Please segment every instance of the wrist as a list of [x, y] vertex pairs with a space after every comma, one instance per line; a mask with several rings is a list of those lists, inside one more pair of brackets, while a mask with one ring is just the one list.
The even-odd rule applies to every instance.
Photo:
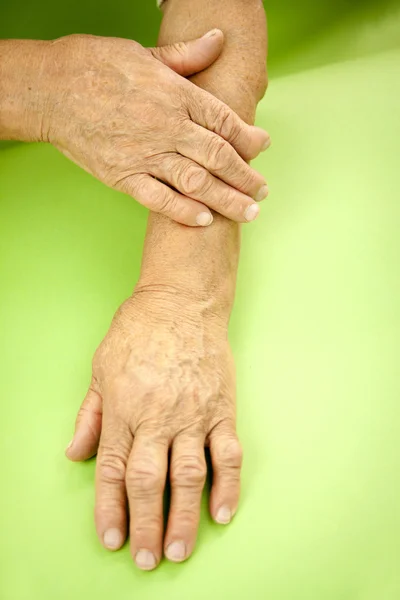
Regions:
[[51, 87], [48, 70], [48, 54], [51, 42], [30, 40], [5, 40], [0, 42], [0, 78], [2, 85], [2, 92], [0, 100], [0, 138], [5, 139], [23, 141], [44, 141], [44, 135], [49, 108], [49, 95]]
[[167, 281], [163, 278], [155, 276], [151, 278], [141, 278], [135, 287], [132, 297], [136, 306], [142, 306], [149, 314], [149, 318], [154, 317], [159, 323], [160, 314], [165, 322], [184, 323], [195, 326], [200, 322], [215, 324], [225, 329], [228, 325], [232, 306], [232, 299], [226, 295], [222, 295], [219, 290], [196, 290], [182, 280], [178, 282]]
[[162, 286], [165, 290], [172, 289], [174, 294], [169, 294], [170, 299], [175, 294], [179, 299], [198, 310], [214, 315], [228, 324], [234, 300], [240, 244], [240, 227], [236, 224], [215, 213], [213, 224], [201, 231], [180, 225], [157, 213], [150, 213], [143, 255], [141, 271], [138, 287]]

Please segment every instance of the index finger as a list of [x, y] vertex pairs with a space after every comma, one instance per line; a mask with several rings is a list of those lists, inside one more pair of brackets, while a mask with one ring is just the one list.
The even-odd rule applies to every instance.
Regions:
[[99, 537], [104, 546], [111, 550], [119, 549], [125, 541], [127, 529], [127, 519], [125, 481], [126, 466], [132, 443], [132, 436], [128, 428], [108, 416], [105, 420], [101, 434], [96, 465], [96, 494], [95, 517], [96, 529]]

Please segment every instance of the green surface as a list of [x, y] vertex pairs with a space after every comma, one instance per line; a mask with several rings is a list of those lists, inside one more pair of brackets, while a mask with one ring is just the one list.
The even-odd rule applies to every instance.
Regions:
[[[272, 191], [256, 224], [245, 227], [237, 299], [230, 332], [238, 367], [239, 430], [245, 450], [243, 502], [234, 523], [225, 530], [210, 523], [205, 504], [198, 546], [193, 558], [184, 565], [163, 564], [154, 573], [141, 573], [134, 567], [127, 548], [114, 555], [99, 547], [92, 522], [94, 462], [75, 466], [64, 459], [63, 450], [70, 437], [73, 420], [89, 381], [91, 357], [119, 303], [129, 294], [138, 275], [147, 212], [125, 196], [110, 191], [46, 145], [20, 145], [0, 151], [0, 395], [2, 406], [0, 425], [0, 600], [204, 599], [229, 600], [398, 600], [400, 596], [400, 390], [399, 375], [400, 335], [400, 212], [398, 175], [400, 127], [400, 49], [395, 48], [394, 33], [400, 24], [398, 5], [353, 5], [326, 3], [326, 10], [308, 0], [301, 15], [296, 4], [271, 2], [270, 32], [283, 36], [271, 58], [271, 86], [258, 112], [258, 124], [269, 129], [274, 141], [270, 150], [253, 164], [267, 176]], [[153, 5], [144, 13], [122, 1], [102, 6], [92, 3], [49, 4], [51, 11], [44, 19], [43, 2], [0, 8], [0, 35], [51, 37], [72, 31], [135, 36], [146, 44], [154, 41], [159, 18]], [[132, 11], [132, 28], [125, 18]]]

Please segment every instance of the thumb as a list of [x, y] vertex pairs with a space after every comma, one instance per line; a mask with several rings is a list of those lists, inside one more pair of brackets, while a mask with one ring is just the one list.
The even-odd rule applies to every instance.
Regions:
[[173, 44], [149, 49], [152, 52], [153, 56], [179, 74], [186, 77], [201, 71], [210, 66], [219, 56], [222, 50], [224, 39], [223, 32], [218, 29], [213, 29], [202, 37], [192, 41]]
[[102, 399], [100, 394], [97, 390], [96, 380], [92, 379], [89, 389], [78, 413], [75, 425], [75, 432], [72, 440], [65, 451], [67, 458], [73, 461], [81, 461], [90, 458], [96, 454], [100, 437], [102, 421]]

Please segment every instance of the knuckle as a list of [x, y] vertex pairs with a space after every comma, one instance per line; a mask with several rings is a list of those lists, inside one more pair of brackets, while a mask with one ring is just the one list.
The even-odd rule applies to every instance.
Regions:
[[154, 200], [154, 210], [161, 213], [173, 213], [176, 208], [176, 200], [174, 196], [170, 194], [167, 188], [162, 189]]
[[196, 533], [196, 529], [199, 521], [199, 508], [197, 502], [190, 502], [185, 506], [181, 504], [175, 508], [175, 518], [177, 523], [179, 523], [179, 529], [187, 532], [189, 536]]
[[263, 182], [258, 180], [260, 179], [258, 175], [252, 168], [247, 165], [245, 165], [242, 172], [241, 177], [243, 189], [251, 190], [257, 187], [261, 187]]
[[238, 136], [240, 132], [237, 122], [231, 110], [227, 106], [223, 105], [219, 111], [217, 122], [219, 131], [224, 139], [229, 138], [230, 141], [234, 141]]
[[195, 195], [200, 193], [207, 189], [208, 179], [208, 175], [206, 171], [200, 167], [195, 166], [194, 164], [189, 163], [183, 167], [179, 175], [180, 189], [187, 195]]
[[185, 457], [183, 456], [178, 458], [173, 462], [171, 472], [171, 484], [183, 487], [193, 487], [198, 488], [203, 486], [206, 478], [206, 466], [204, 460], [199, 456]]
[[160, 469], [155, 465], [148, 464], [144, 461], [138, 461], [132, 465], [132, 467], [126, 472], [126, 480], [127, 488], [130, 490], [134, 497], [138, 497], [161, 493], [163, 491], [164, 483], [164, 477]]
[[211, 141], [208, 148], [208, 156], [211, 162], [212, 166], [216, 171], [225, 170], [231, 164], [230, 155], [227, 142], [219, 136], [214, 136]]
[[241, 468], [243, 459], [243, 451], [241, 445], [237, 439], [232, 438], [219, 446], [218, 455], [219, 460], [221, 464], [225, 467], [229, 469], [239, 470]]
[[158, 536], [160, 531], [162, 531], [163, 527], [163, 516], [153, 512], [148, 511], [148, 512], [137, 517], [137, 518], [131, 529], [131, 533], [137, 540], [155, 536]]
[[141, 175], [135, 175], [127, 177], [121, 178], [118, 182], [114, 187], [118, 190], [138, 198], [142, 198], [146, 196], [147, 189], [148, 183], [146, 177]]
[[173, 54], [178, 54], [182, 57], [185, 57], [187, 54], [187, 46], [185, 42], [178, 42], [168, 47], [172, 55]]
[[77, 414], [77, 420], [76, 418], [77, 425], [80, 421], [84, 420], [87, 415], [91, 412], [85, 404], [81, 404], [83, 405], [79, 408], [79, 410]]
[[126, 467], [126, 463], [124, 459], [113, 451], [109, 451], [101, 454], [98, 464], [100, 478], [104, 481], [110, 483], [120, 483], [124, 481], [125, 477]]
[[231, 211], [233, 207], [238, 208], [237, 204], [238, 204], [239, 197], [237, 193], [233, 190], [223, 194], [219, 199], [219, 205], [222, 210], [227, 211]]

